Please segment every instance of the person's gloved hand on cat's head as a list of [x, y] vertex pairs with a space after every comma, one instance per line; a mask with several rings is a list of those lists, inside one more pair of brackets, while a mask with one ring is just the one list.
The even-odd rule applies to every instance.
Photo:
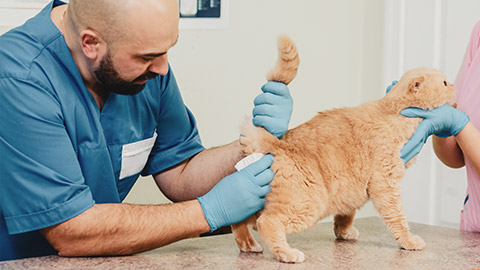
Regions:
[[[405, 144], [401, 151], [401, 157], [404, 161], [406, 163], [419, 153], [426, 141], [431, 135], [435, 135], [439, 137], [443, 137], [456, 136], [466, 125], [470, 120], [469, 116], [463, 112], [449, 105], [443, 105], [432, 110], [425, 110], [418, 108], [408, 108], [401, 111], [401, 114], [406, 117], [419, 117], [424, 118], [409, 141]], [[386, 94], [390, 91], [397, 82], [398, 81], [393, 81], [391, 85], [386, 88]]]
[[288, 129], [288, 125], [290, 120], [293, 109], [293, 101], [288, 88], [285, 84], [280, 82], [270, 81], [263, 85], [261, 89], [263, 93], [257, 96], [254, 101], [253, 118], [253, 124], [257, 126], [262, 126], [270, 133], [278, 138], [282, 138]]

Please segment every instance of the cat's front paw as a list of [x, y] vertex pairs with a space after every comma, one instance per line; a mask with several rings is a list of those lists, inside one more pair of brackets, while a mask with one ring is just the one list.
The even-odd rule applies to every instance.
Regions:
[[303, 252], [297, 249], [289, 249], [287, 250], [282, 250], [278, 252], [275, 254], [277, 258], [280, 262], [289, 263], [300, 263], [304, 261], [305, 260], [305, 256]]
[[425, 242], [418, 236], [409, 234], [409, 236], [398, 240], [399, 245], [404, 249], [409, 250], [420, 250], [424, 249], [425, 245]]
[[354, 240], [358, 239], [359, 233], [358, 231], [355, 227], [351, 226], [352, 227], [344, 228], [336, 227], [334, 232], [335, 232], [337, 239], [346, 240]]

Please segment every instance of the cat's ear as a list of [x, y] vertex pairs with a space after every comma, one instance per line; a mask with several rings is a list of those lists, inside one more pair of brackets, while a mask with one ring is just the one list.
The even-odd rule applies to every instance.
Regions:
[[425, 81], [425, 77], [424, 76], [420, 76], [411, 80], [410, 84], [409, 85], [409, 90], [414, 92], [418, 91], [422, 89]]

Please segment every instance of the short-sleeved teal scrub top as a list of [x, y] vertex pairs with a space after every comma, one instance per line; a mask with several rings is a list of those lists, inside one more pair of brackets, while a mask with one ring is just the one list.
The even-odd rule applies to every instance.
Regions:
[[35, 17], [29, 20], [25, 24], [6, 33], [0, 37], [0, 261], [5, 260], [53, 254], [57, 253], [40, 234], [39, 229], [58, 224], [77, 216], [97, 203], [121, 203], [139, 176], [160, 172], [189, 158], [203, 150], [193, 115], [183, 103], [172, 69], [167, 74], [148, 81], [144, 90], [133, 96], [111, 93], [101, 113], [91, 93], [84, 84], [63, 37], [50, 19], [50, 13], [53, 7], [64, 3], [60, 1], [53, 1]]

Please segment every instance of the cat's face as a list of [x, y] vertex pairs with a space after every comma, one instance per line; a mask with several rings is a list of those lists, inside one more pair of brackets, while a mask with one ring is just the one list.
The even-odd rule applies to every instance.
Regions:
[[406, 72], [392, 90], [392, 95], [399, 97], [410, 107], [416, 107], [424, 109], [432, 109], [445, 104], [453, 105], [455, 101], [455, 91], [453, 86], [454, 85], [447, 81], [445, 75], [436, 69], [426, 68], [417, 68]]

